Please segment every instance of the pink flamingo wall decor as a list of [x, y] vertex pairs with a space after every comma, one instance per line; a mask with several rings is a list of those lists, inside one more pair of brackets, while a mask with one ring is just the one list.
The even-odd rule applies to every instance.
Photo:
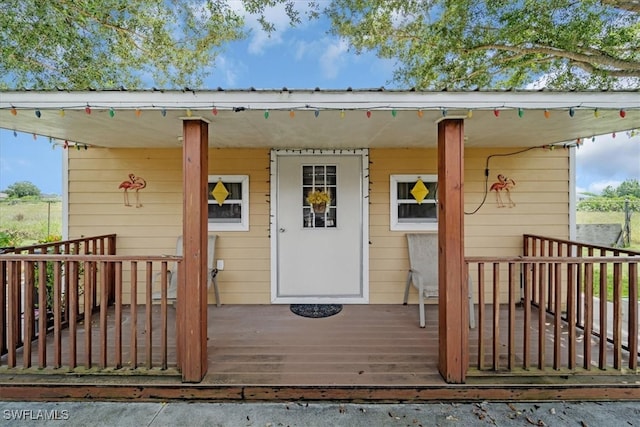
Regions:
[[[516, 205], [511, 198], [510, 191], [516, 184], [514, 180], [503, 175], [502, 173], [497, 176], [498, 181], [492, 184], [489, 191], [496, 191], [496, 201], [499, 208], [507, 206], [508, 207], [513, 207]], [[502, 192], [506, 192], [507, 205], [503, 202], [501, 194]]]
[[128, 190], [135, 190], [136, 202], [136, 207], [143, 207], [139, 200], [139, 195], [138, 190], [146, 188], [146, 182], [143, 178], [139, 177], [132, 173], [129, 176], [129, 180], [126, 180], [121, 183], [118, 188], [124, 190], [124, 206], [131, 206], [129, 201]]

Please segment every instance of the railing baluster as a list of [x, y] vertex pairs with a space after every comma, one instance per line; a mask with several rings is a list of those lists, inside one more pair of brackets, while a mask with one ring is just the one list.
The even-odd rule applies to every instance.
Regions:
[[53, 318], [54, 336], [53, 340], [54, 344], [54, 367], [59, 369], [62, 365], [62, 339], [61, 335], [62, 325], [61, 319], [62, 315], [61, 298], [61, 281], [62, 283], [61, 261], [53, 261], [54, 274], [53, 287]]
[[599, 324], [600, 339], [599, 346], [599, 369], [606, 369], [606, 355], [607, 339], [606, 341], [608, 323], [607, 320], [607, 302], [608, 298], [607, 293], [607, 263], [600, 263], [600, 270], [599, 293], [599, 317], [600, 315]]
[[516, 291], [515, 287], [516, 281], [516, 272], [514, 263], [510, 262], [508, 265], [508, 287], [509, 297], [508, 312], [508, 369], [512, 371], [515, 367], [515, 353], [516, 349], [515, 345], [516, 307]]
[[526, 263], [522, 265], [523, 279], [523, 296], [524, 316], [523, 349], [523, 368], [527, 370], [530, 368], [531, 338], [531, 330], [532, 326], [531, 321], [532, 287], [531, 277], [532, 269], [532, 264]]
[[500, 267], [500, 263], [493, 263], [493, 370], [496, 371], [499, 369], [500, 345], [500, 330], [500, 282], [499, 284], [500, 276], [499, 271]]
[[[577, 266], [576, 273], [577, 277], [575, 282], [576, 286], [575, 290], [576, 294], [576, 326], [584, 327], [583, 299], [583, 295], [581, 286], [583, 282], [583, 270], [579, 264]], [[583, 247], [582, 245], [577, 245], [575, 250], [576, 250], [575, 257], [582, 257]]]
[[[7, 338], [6, 334], [7, 322], [7, 293], [6, 295], [7, 285], [12, 279], [8, 276], [8, 262], [1, 259], [0, 264], [0, 326], [1, 324], [0, 333], [0, 355], [4, 354], [7, 350]], [[0, 359], [0, 366], [2, 365], [1, 357]]]
[[538, 290], [539, 290], [538, 323], [538, 369], [543, 370], [545, 367], [545, 358], [546, 348], [545, 344], [546, 336], [546, 316], [545, 307], [546, 303], [544, 282], [546, 275], [546, 263], [540, 263], [539, 268], [539, 281], [540, 279]]
[[[547, 301], [547, 308], [546, 308], [548, 312], [553, 312], [554, 306], [554, 297], [555, 293], [553, 287], [555, 282], [553, 276], [554, 270], [552, 267], [552, 263], [549, 263], [548, 267], [547, 296], [546, 295]], [[554, 242], [550, 240], [546, 243], [548, 243], [548, 255], [550, 258], [554, 257]]]
[[152, 262], [148, 260], [147, 264], [146, 275], [146, 349], [146, 367], [150, 370], [152, 367], [152, 352], [153, 338], [152, 311], [152, 283], [153, 279], [152, 266]]
[[482, 370], [484, 369], [485, 355], [485, 307], [485, 286], [484, 263], [477, 263], [478, 273], [478, 319], [477, 323], [478, 333], [478, 369]]
[[7, 363], [8, 367], [13, 368], [16, 366], [16, 350], [18, 339], [17, 335], [16, 320], [17, 313], [19, 313], [19, 308], [17, 305], [17, 273], [20, 269], [20, 261], [14, 261], [9, 263], [8, 270], [9, 281], [8, 292], [7, 316], [8, 320], [7, 330], [8, 340], [8, 346]]
[[622, 284], [621, 263], [614, 263], [613, 266], [613, 361], [614, 369], [621, 369], [622, 365]]
[[629, 359], [629, 369], [636, 370], [638, 366], [638, 314], [638, 263], [629, 263], [628, 269], [629, 285], [629, 297], [628, 344], [630, 356]]
[[69, 365], [72, 370], [77, 367], [77, 331], [78, 303], [79, 273], [79, 263], [76, 261], [71, 261], [67, 263], [69, 271], [69, 298], [67, 310], [69, 314]]
[[561, 278], [562, 280], [561, 268], [562, 264], [558, 263], [554, 263], [554, 290], [555, 292], [554, 299], [554, 355], [553, 368], [558, 371], [561, 367], [561, 355], [562, 333], [562, 287]]
[[47, 312], [46, 308], [47, 304], [46, 271], [46, 261], [39, 261], [38, 264], [38, 321], [38, 342], [39, 364], [39, 368], [45, 368], [47, 365], [47, 342], [46, 338], [47, 332]]
[[161, 363], [162, 369], [167, 369], [167, 339], [168, 335], [167, 326], [167, 262], [162, 262], [161, 265]]
[[130, 345], [130, 359], [131, 367], [134, 369], [138, 368], [137, 339], [138, 332], [137, 327], [137, 315], [138, 311], [137, 304], [137, 262], [132, 260], [131, 265], [130, 285], [131, 283], [130, 300], [130, 314], [131, 318]]
[[575, 263], [570, 263], [567, 267], [567, 317], [568, 339], [567, 347], [568, 349], [568, 368], [574, 370], [576, 366], [576, 348], [577, 344], [576, 339], [576, 309], [579, 304], [576, 304], [576, 288], [575, 283], [579, 283], [577, 280], [576, 270], [580, 270]]
[[32, 365], [32, 344], [35, 334], [34, 311], [34, 263], [30, 261], [26, 261], [24, 264], [24, 291], [25, 295], [24, 304], [24, 336], [23, 341], [24, 345], [23, 350], [23, 364], [24, 368], [30, 368]]
[[115, 306], [114, 310], [115, 312], [114, 319], [115, 327], [114, 338], [115, 356], [114, 365], [117, 370], [122, 367], [122, 262], [115, 262], [115, 267], [112, 263], [112, 268], [114, 267], [115, 283]]
[[594, 301], [593, 297], [594, 275], [593, 263], [587, 262], [584, 266], [585, 271], [584, 276], [584, 334], [583, 338], [584, 342], [584, 362], [583, 367], [587, 370], [591, 370], [592, 353], [591, 338], [593, 331], [593, 305]]
[[89, 370], [92, 366], [92, 324], [93, 304], [94, 282], [95, 278], [92, 269], [93, 262], [85, 261], [84, 264], [85, 277], [84, 300], [84, 321], [85, 343], [85, 367]]
[[100, 353], [99, 366], [102, 370], [107, 367], [107, 346], [108, 340], [107, 333], [108, 327], [107, 323], [108, 319], [108, 300], [107, 269], [107, 262], [100, 262], [100, 266], [99, 270], [101, 274], [100, 282], [98, 287], [100, 292], [100, 302], [99, 306], [100, 316], [100, 333], [99, 337], [100, 343]]

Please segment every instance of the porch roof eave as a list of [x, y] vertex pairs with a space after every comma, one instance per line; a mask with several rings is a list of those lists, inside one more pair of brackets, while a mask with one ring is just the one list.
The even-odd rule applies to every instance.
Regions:
[[91, 146], [165, 148], [181, 146], [182, 119], [200, 117], [210, 121], [209, 147], [330, 148], [436, 147], [437, 122], [445, 118], [465, 118], [465, 145], [471, 147], [495, 147], [536, 146], [573, 141], [577, 139], [640, 128], [640, 94], [639, 90], [568, 92], [538, 91], [512, 91], [436, 92], [372, 90], [232, 90], [50, 91], [0, 91], [0, 128], [35, 134]]

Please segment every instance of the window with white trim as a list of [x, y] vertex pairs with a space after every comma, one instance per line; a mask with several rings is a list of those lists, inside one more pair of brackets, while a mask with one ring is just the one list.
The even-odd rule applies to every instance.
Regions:
[[208, 175], [208, 231], [249, 231], [249, 175]]
[[390, 180], [390, 230], [419, 230], [436, 231], [438, 206], [437, 199], [437, 175], [426, 174], [422, 175], [391, 175]]

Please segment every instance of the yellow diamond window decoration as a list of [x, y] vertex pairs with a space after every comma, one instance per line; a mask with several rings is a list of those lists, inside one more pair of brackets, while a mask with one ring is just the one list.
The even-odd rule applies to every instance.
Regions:
[[429, 191], [421, 179], [418, 179], [416, 183], [410, 192], [417, 202], [419, 204], [423, 203], [422, 202], [426, 197], [429, 193]]
[[222, 206], [225, 200], [226, 200], [230, 193], [229, 192], [226, 188], [221, 180], [219, 180], [212, 191], [211, 190], [211, 194], [218, 203], [221, 207]]

